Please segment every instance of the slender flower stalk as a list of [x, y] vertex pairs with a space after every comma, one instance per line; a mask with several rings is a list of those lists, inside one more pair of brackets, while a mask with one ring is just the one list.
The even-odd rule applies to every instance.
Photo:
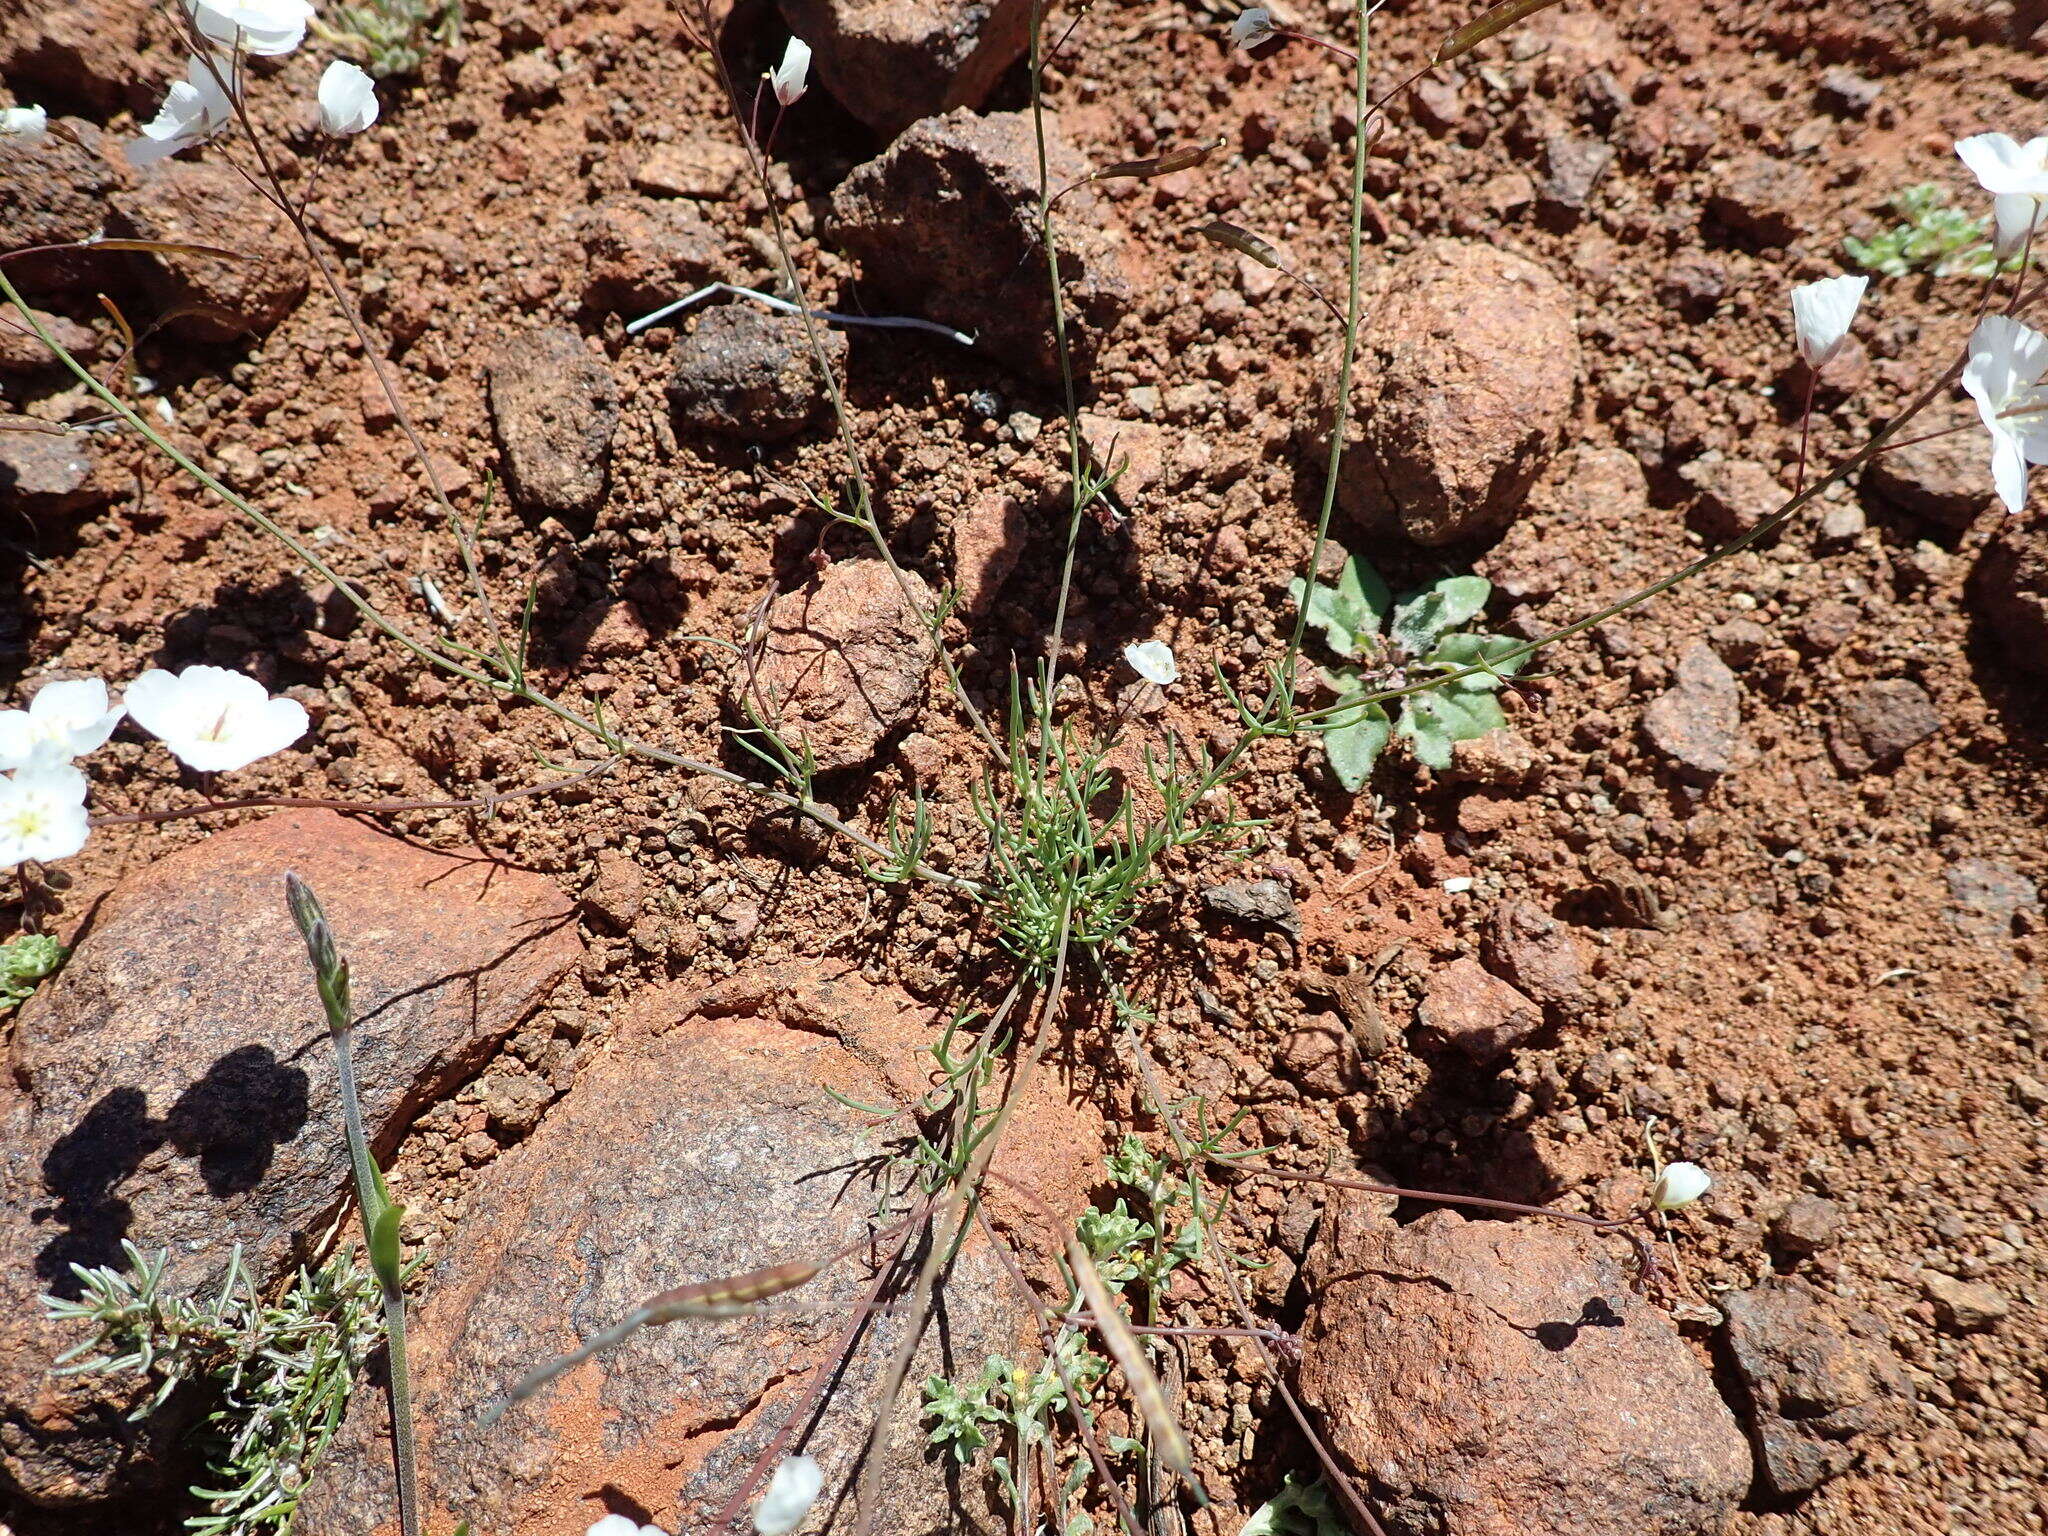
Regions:
[[306, 945], [335, 1053], [346, 1139], [370, 1265], [382, 1289], [389, 1364], [389, 1392], [402, 1536], [420, 1536], [416, 1460], [411, 1408], [400, 1235], [404, 1207], [393, 1202], [368, 1146], [352, 1056], [353, 1008], [349, 964], [339, 951], [331, 928], [313, 891], [296, 873], [286, 873], [286, 900]]

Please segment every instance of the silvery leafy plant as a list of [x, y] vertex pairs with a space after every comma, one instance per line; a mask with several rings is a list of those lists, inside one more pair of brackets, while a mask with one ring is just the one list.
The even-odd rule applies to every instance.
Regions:
[[[1522, 646], [1512, 638], [1464, 629], [1485, 610], [1491, 583], [1475, 575], [1441, 577], [1395, 600], [1384, 579], [1361, 556], [1348, 558], [1335, 585], [1290, 583], [1292, 596], [1343, 663], [1324, 672], [1340, 699], [1322, 732], [1327, 758], [1341, 786], [1354, 793], [1367, 785], [1379, 756], [1397, 734], [1409, 738], [1416, 760], [1434, 769], [1448, 768], [1455, 742], [1477, 738], [1507, 723], [1496, 694], [1525, 658], [1507, 659]], [[1396, 701], [1358, 702], [1366, 696], [1406, 688], [1419, 689]]]

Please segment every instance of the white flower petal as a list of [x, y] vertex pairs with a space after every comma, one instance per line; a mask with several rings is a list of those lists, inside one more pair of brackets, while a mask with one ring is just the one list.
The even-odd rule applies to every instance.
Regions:
[[330, 135], [343, 136], [363, 132], [377, 120], [379, 107], [372, 78], [356, 64], [345, 59], [329, 62], [319, 81], [317, 95], [322, 130]]
[[1799, 348], [1809, 366], [1817, 371], [1838, 354], [1846, 339], [1870, 280], [1866, 276], [1844, 275], [1795, 287], [1791, 297]]
[[812, 58], [812, 51], [808, 44], [792, 35], [787, 44], [781, 62], [768, 76], [774, 94], [781, 107], [786, 108], [794, 105], [805, 93], [808, 87], [808, 74]]
[[0, 138], [14, 138], [33, 143], [43, 137], [47, 130], [47, 110], [38, 104], [0, 109]]
[[1178, 678], [1177, 662], [1169, 646], [1160, 641], [1144, 641], [1125, 646], [1123, 653], [1125, 660], [1143, 680], [1163, 687], [1173, 684]]
[[241, 674], [212, 666], [194, 665], [176, 675], [153, 669], [129, 686], [125, 701], [129, 715], [145, 730], [158, 737], [186, 766], [201, 772], [232, 771], [283, 750], [301, 738], [311, 723], [303, 706], [293, 699], [271, 698], [261, 684]]
[[2017, 194], [2048, 195], [2048, 137], [2035, 138], [2022, 145], [2004, 133], [1986, 133], [1959, 140], [1955, 147], [1958, 155], [1986, 190], [1995, 196]]
[[0, 868], [11, 868], [26, 860], [48, 862], [73, 856], [82, 849], [91, 831], [85, 805], [88, 784], [83, 774], [69, 765], [32, 767], [0, 780]]
[[302, 42], [313, 11], [307, 0], [186, 0], [187, 12], [200, 35], [224, 48], [261, 56], [276, 56], [291, 53]]
[[231, 63], [216, 58], [211, 69], [203, 59], [189, 60], [186, 79], [172, 84], [156, 117], [142, 126], [143, 139], [132, 141], [125, 147], [129, 161], [138, 166], [149, 164], [209, 138], [227, 124], [233, 116], [233, 102], [221, 83], [231, 78]]
[[1691, 1203], [1704, 1195], [1711, 1186], [1712, 1180], [1704, 1169], [1690, 1162], [1675, 1162], [1665, 1165], [1652, 1190], [1650, 1199], [1657, 1210], [1669, 1211]]
[[785, 1457], [778, 1466], [766, 1490], [754, 1507], [753, 1522], [758, 1536], [785, 1536], [801, 1523], [811, 1508], [823, 1486], [823, 1471], [816, 1459], [808, 1455]]
[[1994, 254], [2001, 262], [2016, 256], [2026, 247], [2030, 234], [2039, 228], [2048, 209], [2048, 203], [2041, 198], [2022, 194], [2004, 194], [1993, 198], [1994, 225]]
[[2026, 503], [2028, 491], [2028, 472], [2026, 459], [2019, 446], [2009, 435], [1994, 435], [1992, 466], [1993, 482], [1998, 495], [2010, 514], [2022, 511]]
[[1231, 25], [1228, 33], [1233, 47], [1250, 50], [1274, 36], [1273, 15], [1266, 7], [1250, 7], [1241, 12]]

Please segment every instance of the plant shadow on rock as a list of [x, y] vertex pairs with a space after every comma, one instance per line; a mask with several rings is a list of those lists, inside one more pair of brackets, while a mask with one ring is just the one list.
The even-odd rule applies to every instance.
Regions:
[[45, 1243], [34, 1262], [37, 1276], [57, 1295], [74, 1300], [82, 1292], [71, 1266], [123, 1266], [122, 1241], [128, 1232], [133, 1211], [117, 1190], [161, 1147], [196, 1160], [207, 1192], [221, 1199], [254, 1189], [269, 1169], [276, 1147], [297, 1137], [308, 1116], [308, 1078], [303, 1070], [280, 1062], [266, 1045], [252, 1043], [225, 1054], [179, 1096], [163, 1119], [150, 1116], [142, 1089], [126, 1085], [103, 1094], [74, 1127], [56, 1140], [41, 1163], [44, 1187], [56, 1203], [34, 1211], [34, 1221], [62, 1223], [64, 1230]]

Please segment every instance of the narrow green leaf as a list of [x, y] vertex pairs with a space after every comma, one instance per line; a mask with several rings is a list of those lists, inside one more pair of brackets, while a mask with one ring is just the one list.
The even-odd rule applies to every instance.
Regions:
[[400, 1231], [405, 1207], [395, 1203], [386, 1205], [372, 1220], [369, 1235], [369, 1257], [372, 1270], [387, 1294], [396, 1294], [400, 1289], [402, 1277], [402, 1262], [400, 1246]]

